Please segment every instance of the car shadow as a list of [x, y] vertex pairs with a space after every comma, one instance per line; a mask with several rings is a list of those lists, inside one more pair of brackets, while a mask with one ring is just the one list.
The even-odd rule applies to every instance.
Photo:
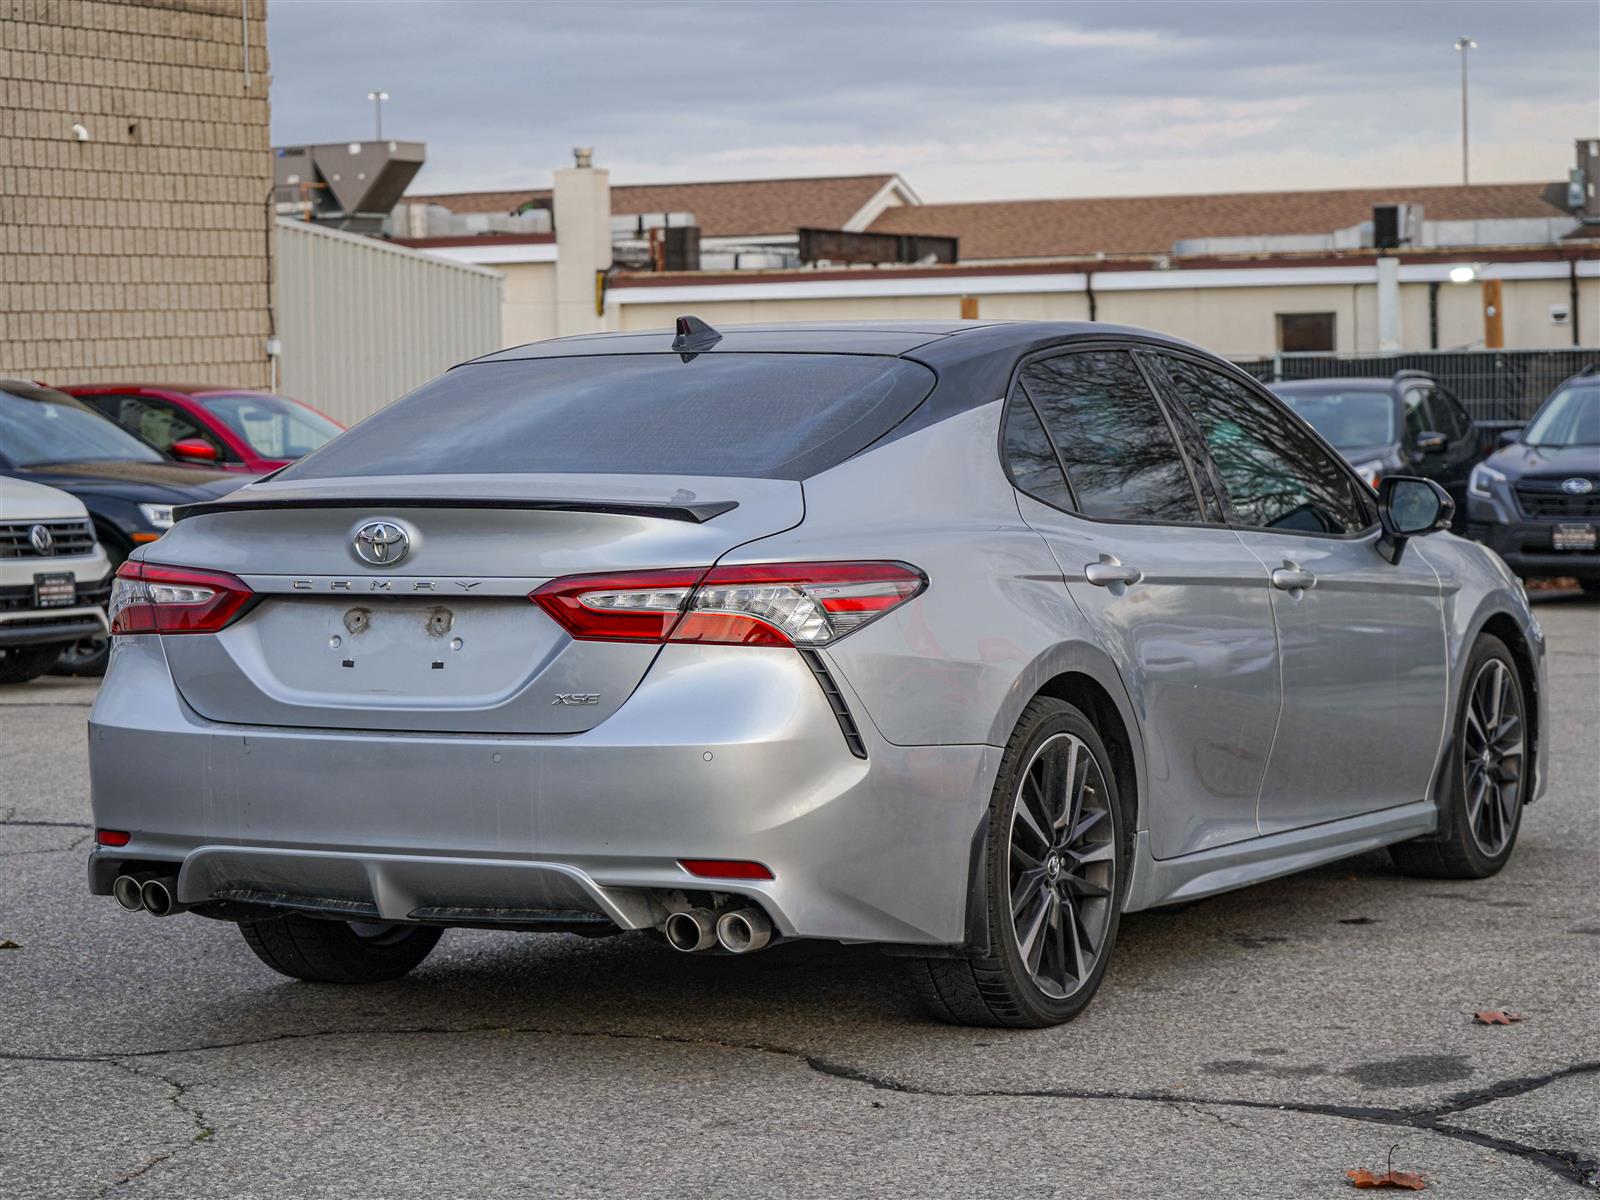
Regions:
[[[747, 956], [681, 954], [649, 932], [602, 938], [455, 930], [424, 965], [402, 981], [354, 989], [292, 983], [229, 993], [230, 1023], [243, 1029], [281, 1024], [286, 1004], [319, 1030], [487, 1029], [616, 1034], [782, 1048], [860, 1036], [896, 1040], [896, 1029], [942, 1027], [927, 1017], [907, 985], [900, 961], [874, 947], [810, 941], [786, 942]], [[1384, 853], [1361, 855], [1262, 885], [1190, 904], [1124, 916], [1115, 959], [1092, 1012], [1115, 1013], [1119, 991], [1166, 991], [1187, 972], [1235, 972], [1239, 954], [1317, 943], [1341, 925], [1380, 924], [1389, 900], [1387, 889], [1351, 887], [1351, 882], [1403, 882]]]

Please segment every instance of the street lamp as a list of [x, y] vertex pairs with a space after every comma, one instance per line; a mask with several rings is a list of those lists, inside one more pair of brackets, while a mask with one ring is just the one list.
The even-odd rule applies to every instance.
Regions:
[[1474, 39], [1464, 36], [1456, 39], [1454, 49], [1460, 54], [1461, 71], [1462, 178], [1463, 186], [1469, 183], [1468, 154], [1468, 57], [1471, 50], [1476, 49], [1478, 45]]
[[375, 140], [382, 142], [382, 104], [391, 98], [386, 91], [378, 90], [368, 92], [367, 98], [374, 103], [375, 111]]

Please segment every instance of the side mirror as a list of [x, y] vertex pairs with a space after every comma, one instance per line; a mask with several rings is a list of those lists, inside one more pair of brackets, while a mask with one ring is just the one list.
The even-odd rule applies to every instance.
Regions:
[[196, 438], [175, 440], [168, 449], [172, 456], [182, 461], [201, 463], [215, 462], [218, 456], [215, 447], [202, 439]]
[[1405, 544], [1410, 538], [1450, 528], [1456, 505], [1444, 488], [1432, 480], [1406, 476], [1386, 476], [1380, 483], [1378, 494], [1379, 514], [1383, 532], [1378, 544], [1379, 551], [1393, 565], [1401, 560]]
[[1499, 446], [1503, 447], [1515, 444], [1520, 438], [1523, 431], [1522, 427], [1504, 430], [1499, 433], [1497, 441]]
[[1425, 431], [1418, 434], [1414, 444], [1416, 449], [1423, 454], [1437, 454], [1442, 453], [1447, 449], [1448, 439], [1445, 434], [1434, 431]]

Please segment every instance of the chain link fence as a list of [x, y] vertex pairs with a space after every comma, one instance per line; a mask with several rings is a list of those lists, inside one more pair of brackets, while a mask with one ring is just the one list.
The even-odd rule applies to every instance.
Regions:
[[1600, 349], [1517, 350], [1425, 351], [1394, 353], [1282, 353], [1275, 356], [1234, 360], [1239, 367], [1265, 382], [1326, 378], [1389, 377], [1402, 370], [1418, 370], [1434, 376], [1460, 399], [1476, 422], [1489, 428], [1519, 425], [1529, 418], [1538, 404], [1565, 380], [1588, 369], [1600, 370]]

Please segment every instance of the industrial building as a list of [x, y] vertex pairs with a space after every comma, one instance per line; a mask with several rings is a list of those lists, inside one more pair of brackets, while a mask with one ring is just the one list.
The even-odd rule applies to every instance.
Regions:
[[[1360, 352], [1468, 348], [1553, 348], [1600, 345], [1600, 142], [1583, 138], [1569, 179], [1520, 183], [926, 205], [899, 175], [611, 187], [607, 171], [585, 164], [558, 171], [553, 189], [408, 196], [388, 228], [407, 245], [503, 271], [507, 280], [502, 339], [510, 344], [590, 328], [660, 327], [687, 310], [715, 323], [779, 320], [966, 317], [1091, 319], [1155, 328], [1240, 357], [1292, 352]], [[585, 234], [570, 246], [563, 225], [610, 226], [609, 246]], [[557, 276], [568, 279], [564, 315], [558, 315]], [[573, 303], [580, 291], [594, 293], [587, 312]]]

